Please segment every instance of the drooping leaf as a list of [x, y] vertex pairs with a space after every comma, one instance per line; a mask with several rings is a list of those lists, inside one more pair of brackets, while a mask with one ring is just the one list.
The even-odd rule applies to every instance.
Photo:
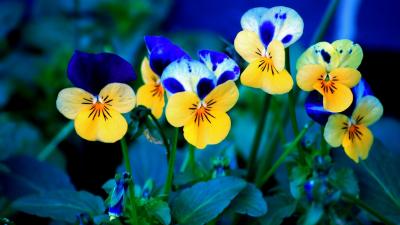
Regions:
[[246, 182], [241, 179], [234, 177], [218, 177], [218, 178], [205, 182], [201, 182], [196, 184], [191, 187], [184, 190], [177, 194], [170, 202], [173, 216], [180, 225], [202, 225], [212, 220], [228, 206], [232, 199], [236, 197], [239, 193], [246, 186]]
[[[136, 184], [143, 186], [148, 179], [152, 179], [155, 183], [155, 187], [161, 187], [165, 182], [167, 174], [167, 164], [166, 151], [164, 145], [160, 145], [151, 143], [142, 136], [135, 142], [129, 146], [129, 156], [132, 167], [132, 174]], [[124, 166], [120, 166], [117, 172], [121, 172], [125, 171]]]
[[400, 221], [400, 180], [396, 179], [400, 170], [400, 164], [398, 163], [400, 159], [400, 155], [392, 151], [382, 144], [379, 140], [375, 139], [369, 155], [368, 159], [362, 162], [363, 166], [363, 170], [358, 170], [358, 175], [360, 182], [361, 191], [360, 195], [362, 200], [373, 207], [373, 208], [393, 221]]
[[104, 212], [105, 208], [103, 201], [101, 198], [85, 191], [62, 190], [60, 191], [52, 191], [36, 195], [27, 196], [20, 198], [13, 202], [12, 207], [17, 210], [30, 214], [42, 217], [46, 217], [71, 223], [75, 222], [79, 214], [86, 213], [91, 217], [102, 214]]
[[305, 216], [305, 220], [303, 224], [306, 225], [313, 225], [317, 224], [322, 217], [324, 210], [322, 205], [317, 203], [312, 203], [311, 207], [309, 207], [307, 212]]
[[71, 182], [70, 179], [66, 173], [60, 169], [46, 162], [39, 161], [33, 157], [27, 156], [13, 156], [2, 162], [9, 170], [8, 172], [4, 173], [0, 171], [0, 180], [2, 181], [0, 184], [0, 193], [5, 196], [11, 199], [15, 199], [22, 196], [31, 194], [46, 193], [49, 191], [58, 190], [74, 190], [74, 187]]
[[263, 215], [267, 212], [267, 204], [265, 200], [263, 199], [262, 192], [253, 184], [248, 183], [247, 185], [239, 194], [235, 199], [233, 199], [230, 205], [230, 209], [237, 213], [242, 214], [246, 214], [253, 217], [259, 217]]
[[284, 193], [280, 193], [270, 197], [265, 198], [268, 203], [268, 212], [263, 216], [259, 219], [260, 224], [263, 225], [278, 225], [282, 223], [283, 219], [288, 217], [292, 215], [294, 212], [296, 208], [297, 203], [295, 199]]

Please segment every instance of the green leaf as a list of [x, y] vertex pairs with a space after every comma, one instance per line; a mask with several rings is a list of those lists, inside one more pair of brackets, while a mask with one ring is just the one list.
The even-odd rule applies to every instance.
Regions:
[[170, 209], [167, 203], [158, 199], [151, 199], [149, 203], [150, 204], [147, 204], [145, 208], [146, 208], [147, 214], [151, 216], [151, 217], [155, 217], [158, 221], [164, 225], [169, 225], [171, 222], [171, 218]]
[[329, 173], [328, 178], [330, 183], [332, 184], [343, 192], [349, 194], [357, 196], [359, 193], [359, 189], [357, 179], [352, 169], [347, 168], [342, 168], [338, 169], [332, 169]]
[[13, 202], [12, 207], [17, 210], [30, 214], [42, 217], [48, 217], [53, 219], [72, 223], [76, 221], [76, 216], [82, 213], [86, 213], [92, 217], [103, 213], [105, 209], [103, 201], [101, 198], [85, 191], [80, 191], [62, 190], [60, 191], [51, 191], [51, 192], [23, 197]]
[[375, 140], [370, 152], [368, 159], [362, 162], [365, 171], [360, 171], [359, 177], [361, 190], [361, 199], [366, 203], [372, 206], [373, 208], [393, 221], [400, 221], [400, 181], [397, 177], [400, 170], [400, 163], [399, 165], [400, 156], [397, 152], [397, 154], [384, 146], [379, 140]]
[[232, 202], [230, 208], [232, 210], [237, 213], [242, 214], [246, 214], [253, 217], [259, 217], [263, 215], [267, 212], [267, 204], [265, 200], [263, 198], [262, 193], [254, 184], [250, 184], [248, 183], [247, 185]]
[[181, 225], [202, 225], [212, 220], [228, 206], [232, 199], [236, 197], [239, 193], [246, 186], [246, 182], [241, 179], [234, 177], [218, 177], [218, 178], [205, 182], [198, 183], [191, 187], [186, 189], [179, 193], [171, 201], [172, 214], [176, 221]]
[[321, 204], [316, 203], [312, 203], [311, 207], [309, 208], [308, 209], [305, 219], [304, 223], [302, 224], [307, 225], [314, 225], [318, 223], [318, 222], [321, 218], [324, 212], [323, 207]]
[[268, 211], [264, 216], [259, 219], [260, 224], [263, 225], [277, 225], [281, 224], [284, 218], [291, 216], [294, 212], [296, 208], [297, 203], [295, 199], [284, 193], [280, 193], [270, 197], [265, 198], [268, 203], [269, 207]]

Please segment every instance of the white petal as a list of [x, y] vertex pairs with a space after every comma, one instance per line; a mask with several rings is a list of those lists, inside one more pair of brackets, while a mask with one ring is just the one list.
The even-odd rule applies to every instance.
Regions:
[[254, 32], [258, 34], [260, 25], [260, 22], [262, 17], [268, 10], [268, 8], [262, 7], [256, 7], [246, 11], [241, 18], [241, 25], [243, 30], [253, 31]]

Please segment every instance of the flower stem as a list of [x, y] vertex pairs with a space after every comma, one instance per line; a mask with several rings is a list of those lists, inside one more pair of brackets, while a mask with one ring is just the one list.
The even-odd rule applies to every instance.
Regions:
[[38, 157], [38, 159], [42, 161], [47, 159], [47, 157], [51, 155], [61, 141], [63, 141], [72, 131], [74, 127], [74, 123], [73, 121], [69, 121], [60, 131], [46, 146], [39, 154]]
[[169, 156], [167, 179], [167, 180], [164, 187], [164, 196], [168, 196], [170, 192], [172, 187], [173, 177], [174, 168], [176, 155], [177, 147], [177, 142], [179, 130], [179, 128], [175, 128], [174, 131], [174, 135], [172, 143], [172, 150]]
[[313, 121], [309, 122], [311, 123], [306, 124], [304, 128], [302, 130], [290, 144], [288, 144], [281, 156], [278, 159], [263, 177], [261, 178], [259, 183], [257, 183], [257, 186], [260, 187], [265, 183], [268, 181], [268, 180], [279, 167], [284, 161], [287, 157], [287, 156], [291, 154], [293, 150], [295, 150], [297, 146], [306, 133], [309, 128], [313, 125]]
[[271, 96], [269, 94], [265, 94], [264, 102], [263, 107], [257, 129], [256, 130], [255, 136], [253, 140], [250, 156], [248, 163], [248, 170], [247, 179], [250, 181], [254, 179], [255, 175], [256, 165], [256, 161], [260, 144], [263, 131], [265, 126], [265, 122], [267, 115], [267, 114], [271, 100]]
[[127, 172], [131, 175], [131, 182], [129, 183], [128, 190], [130, 198], [130, 203], [132, 208], [130, 217], [129, 219], [131, 224], [134, 225], [138, 225], [137, 215], [135, 198], [134, 187], [135, 185], [133, 176], [130, 162], [128, 153], [128, 149], [127, 144], [125, 139], [123, 137], [120, 142], [123, 155], [124, 164]]
[[167, 153], [167, 158], [169, 158], [170, 150], [170, 146], [166, 135], [163, 129], [157, 119], [154, 115], [150, 113], [149, 115], [150, 117], [156, 125], [156, 126], [163, 141], [163, 143], [166, 149]]
[[337, 8], [339, 1], [340, 0], [331, 0], [331, 1], [324, 14], [324, 16], [315, 33], [311, 41], [311, 44], [314, 44], [321, 41], [324, 37], [328, 28], [328, 26], [330, 23]]
[[383, 223], [387, 225], [394, 225], [396, 224], [386, 218], [380, 213], [374, 209], [369, 206], [365, 203], [359, 199], [351, 195], [345, 193], [344, 192], [342, 196], [344, 201], [351, 203], [366, 211], [377, 218]]

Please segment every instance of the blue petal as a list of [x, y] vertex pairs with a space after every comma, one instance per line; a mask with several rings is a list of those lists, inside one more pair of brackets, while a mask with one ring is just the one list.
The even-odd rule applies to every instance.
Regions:
[[123, 202], [124, 198], [122, 197], [118, 202], [118, 203], [110, 207], [108, 212], [109, 216], [113, 216], [118, 217], [122, 215], [123, 211]]
[[98, 95], [101, 89], [108, 84], [113, 82], [126, 83], [136, 80], [136, 75], [130, 63], [119, 56], [111, 53], [101, 53], [95, 54], [76, 51], [71, 58], [67, 70], [68, 77], [74, 86], [81, 88], [95, 95]]
[[275, 31], [275, 27], [273, 23], [272, 22], [267, 20], [268, 21], [264, 21], [260, 27], [259, 33], [262, 41], [265, 46], [268, 46], [269, 44], [272, 40], [274, 36]]
[[201, 79], [200, 79], [197, 85], [197, 92], [200, 99], [202, 99], [210, 92], [214, 89], [215, 85], [213, 80], [207, 78], [203, 78]]
[[144, 39], [148, 52], [151, 53], [151, 52], [156, 46], [161, 45], [173, 45], [173, 43], [168, 39], [162, 36], [145, 36]]
[[223, 83], [227, 81], [228, 80], [237, 80], [240, 74], [240, 69], [236, 62], [227, 56], [226, 54], [219, 52], [207, 50], [202, 50], [198, 52], [200, 60], [200, 61], [206, 65], [208, 69], [212, 71], [216, 77], [218, 85]]
[[[325, 125], [327, 121], [329, 116], [334, 113], [327, 111], [323, 108], [323, 96], [316, 91], [312, 91], [306, 99], [305, 104], [305, 108], [308, 115], [311, 118], [322, 125]], [[354, 100], [350, 107], [341, 113], [346, 115], [351, 116], [352, 113], [359, 100], [363, 97], [367, 95], [373, 95], [373, 94], [369, 85], [363, 77], [358, 84], [354, 87], [352, 89]]]
[[174, 44], [166, 38], [159, 36], [146, 36], [145, 39], [146, 45], [149, 51], [149, 60], [151, 69], [158, 75], [160, 76], [165, 68], [172, 62], [181, 58], [190, 58], [188, 54], [181, 49], [181, 48]]
[[164, 80], [163, 83], [164, 88], [165, 88], [172, 94], [185, 91], [184, 87], [182, 85], [177, 79], [173, 78], [168, 78]]
[[199, 94], [197, 88], [199, 83], [202, 78], [206, 78], [210, 80], [215, 84], [216, 82], [215, 75], [202, 63], [198, 61], [194, 60], [189, 60], [184, 58], [173, 62], [168, 66], [166, 68], [161, 76], [161, 80], [166, 90], [169, 94], [173, 94], [177, 92], [182, 90], [182, 86], [184, 91], [190, 91]]

